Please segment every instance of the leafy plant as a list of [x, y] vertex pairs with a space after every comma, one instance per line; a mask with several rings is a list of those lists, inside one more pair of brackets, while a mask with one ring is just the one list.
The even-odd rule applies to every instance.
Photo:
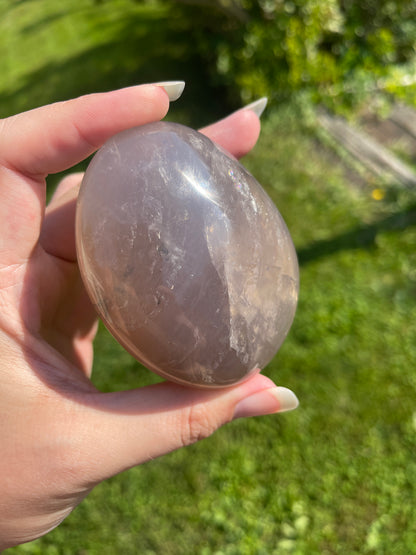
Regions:
[[175, 5], [173, 12], [177, 21], [192, 37], [195, 47], [210, 67], [214, 79], [227, 85], [234, 97], [241, 95], [243, 102], [265, 95], [280, 101], [300, 90], [308, 90], [312, 98], [335, 108], [347, 108], [361, 102], [377, 91], [384, 91], [416, 104], [416, 50], [416, 5], [413, 0], [390, 1], [354, 0], [244, 0], [205, 2], [188, 0], [180, 2], [167, 2]]

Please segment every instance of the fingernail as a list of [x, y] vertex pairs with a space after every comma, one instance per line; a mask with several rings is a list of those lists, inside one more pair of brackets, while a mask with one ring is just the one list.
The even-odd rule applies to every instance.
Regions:
[[290, 389], [283, 387], [275, 387], [273, 388], [265, 389], [244, 399], [237, 404], [234, 414], [234, 419], [244, 417], [258, 416], [283, 412], [289, 411], [295, 409], [300, 404], [296, 396]]
[[268, 98], [267, 97], [263, 97], [242, 108], [245, 110], [249, 110], [253, 111], [259, 118], [261, 116], [268, 102]]
[[158, 82], [153, 84], [156, 86], [162, 87], [168, 95], [170, 101], [174, 101], [178, 99], [181, 95], [184, 89], [185, 85], [185, 81], [167, 81], [163, 82]]

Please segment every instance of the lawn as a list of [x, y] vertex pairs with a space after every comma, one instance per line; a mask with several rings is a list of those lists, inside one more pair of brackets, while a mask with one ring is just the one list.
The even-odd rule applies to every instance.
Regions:
[[[392, 184], [380, 201], [371, 196], [378, 183], [360, 178], [318, 140], [316, 130], [296, 101], [287, 105], [270, 107], [265, 114], [261, 140], [244, 163], [269, 192], [287, 222], [297, 248], [301, 272], [301, 294], [296, 319], [285, 345], [264, 372], [297, 393], [302, 405], [293, 413], [233, 422], [203, 442], [124, 473], [97, 487], [61, 526], [41, 540], [7, 551], [11, 554], [68, 555], [160, 555], [386, 554], [405, 555], [416, 553], [416, 327], [414, 321], [416, 302], [416, 191], [405, 191]], [[204, 88], [204, 71], [191, 56], [183, 56], [185, 43], [167, 12], [157, 2], [147, 5], [121, 0], [111, 3], [80, 2], [37, 0], [22, 2], [4, 1], [0, 4], [1, 58], [0, 104], [3, 116], [24, 108], [89, 91], [142, 81], [186, 77], [189, 92], [173, 107], [170, 117], [196, 126], [227, 112], [218, 90]], [[97, 340], [93, 382], [104, 391], [142, 386], [156, 379], [135, 361], [101, 328]], [[178, 40], [164, 61], [158, 40]], [[148, 39], [149, 26], [159, 34]], [[120, 40], [127, 27], [133, 33]]]

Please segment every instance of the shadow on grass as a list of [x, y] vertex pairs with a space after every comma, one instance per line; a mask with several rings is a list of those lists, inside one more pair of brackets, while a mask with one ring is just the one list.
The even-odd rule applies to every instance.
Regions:
[[[172, 104], [167, 119], [197, 128], [221, 118], [238, 106], [227, 105], [225, 89], [213, 86], [209, 68], [197, 54], [189, 39], [188, 23], [176, 15], [173, 9], [141, 9], [134, 12], [116, 9], [109, 16], [102, 7], [85, 6], [46, 16], [25, 28], [24, 33], [36, 33], [41, 29], [51, 29], [51, 43], [59, 48], [53, 24], [60, 19], [70, 26], [80, 19], [88, 21], [88, 32], [96, 37], [95, 44], [84, 50], [68, 57], [59, 54], [56, 60], [50, 59], [39, 69], [28, 74], [18, 82], [20, 86], [12, 90], [0, 92], [0, 118], [48, 104], [99, 91], [103, 92], [137, 84], [179, 79], [186, 82], [184, 93], [178, 101]], [[61, 176], [50, 175], [48, 179], [48, 195], [54, 189]], [[87, 164], [85, 160], [70, 171], [84, 171]], [[74, 41], [79, 37], [74, 30]]]
[[381, 232], [392, 231], [401, 231], [410, 226], [416, 225], [416, 203], [410, 206], [405, 210], [391, 215], [385, 218], [371, 224], [358, 226], [357, 228], [329, 239], [318, 241], [308, 246], [298, 250], [298, 257], [300, 265], [304, 265], [310, 262], [332, 254], [342, 250], [350, 250], [370, 247], [374, 245], [377, 234]]
[[23, 34], [36, 32], [43, 27], [46, 27], [51, 24], [62, 19], [67, 16], [79, 10], [74, 9], [68, 10], [63, 11], [48, 15], [41, 20], [31, 23], [27, 25], [21, 29], [21, 33]]
[[[105, 91], [136, 84], [179, 79], [188, 82], [185, 91], [177, 105], [171, 107], [177, 121], [197, 128], [223, 116], [234, 107], [226, 106], [226, 90], [212, 86], [207, 65], [197, 54], [189, 39], [189, 30], [186, 22], [175, 16], [174, 9], [161, 11], [148, 11], [116, 13], [110, 22], [102, 23], [99, 17], [92, 17], [93, 12], [85, 10], [83, 18], [90, 17], [89, 32], [97, 36], [96, 44], [83, 52], [59, 61], [50, 61], [38, 70], [27, 75], [19, 88], [0, 94], [0, 117], [4, 117], [42, 105], [98, 91]], [[36, 26], [46, 26], [60, 15], [39, 21]]]

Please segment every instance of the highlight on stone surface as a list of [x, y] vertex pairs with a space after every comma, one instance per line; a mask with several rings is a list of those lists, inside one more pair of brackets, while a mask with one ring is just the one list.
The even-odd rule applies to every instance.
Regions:
[[76, 222], [77, 253], [82, 277], [93, 304], [108, 329], [131, 354], [148, 368], [165, 378], [182, 384], [203, 387], [230, 386], [246, 379], [271, 360], [284, 340], [293, 321], [298, 295], [298, 267], [296, 254], [287, 227], [271, 199], [250, 173], [237, 161], [203, 135], [180, 124], [157, 122], [122, 132], [109, 140], [95, 155], [85, 174], [78, 199]]

